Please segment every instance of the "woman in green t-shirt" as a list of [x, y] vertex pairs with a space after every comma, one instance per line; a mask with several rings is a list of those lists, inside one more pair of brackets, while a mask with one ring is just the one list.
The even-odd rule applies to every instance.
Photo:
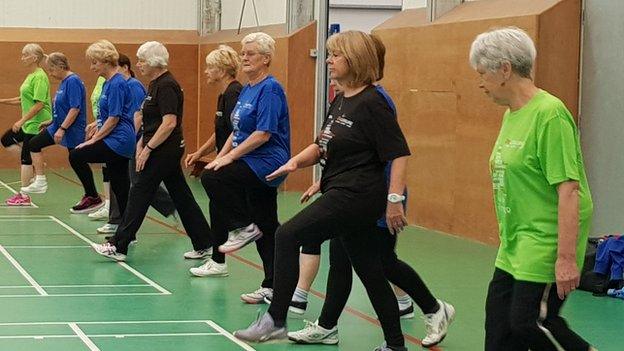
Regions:
[[578, 130], [571, 114], [560, 99], [535, 86], [532, 75], [536, 52], [532, 39], [521, 29], [510, 27], [481, 33], [473, 42], [470, 53], [470, 63], [480, 76], [480, 88], [497, 104], [508, 107], [490, 159], [490, 170], [493, 184], [495, 208], [500, 232], [500, 242], [493, 278], [490, 282], [486, 304], [485, 351], [514, 350], [554, 351], [563, 349], [569, 351], [586, 351], [594, 349], [588, 343], [570, 329], [559, 313], [567, 295], [578, 287], [593, 207], [583, 163]]
[[[31, 43], [25, 45], [22, 51], [21, 60], [30, 72], [21, 86], [19, 98], [0, 99], [0, 103], [11, 105], [21, 105], [21, 118], [14, 123], [10, 129], [5, 132], [1, 139], [2, 145], [6, 148], [18, 150], [21, 143], [21, 179], [22, 187], [20, 191], [5, 201], [8, 206], [29, 206], [31, 201], [27, 193], [44, 193], [47, 189], [47, 182], [43, 170], [43, 157], [41, 153], [31, 156], [28, 141], [39, 133], [42, 124], [52, 119], [50, 99], [50, 84], [46, 72], [41, 68], [41, 64], [44, 60], [45, 55], [42, 49], [38, 44]], [[33, 174], [37, 175], [32, 183]]]

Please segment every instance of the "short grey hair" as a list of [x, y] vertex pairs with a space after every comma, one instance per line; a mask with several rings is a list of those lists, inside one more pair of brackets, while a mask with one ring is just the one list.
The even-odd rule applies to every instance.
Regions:
[[151, 67], [167, 68], [169, 61], [169, 54], [166, 48], [162, 43], [155, 41], [150, 41], [141, 45], [138, 49], [136, 54], [138, 59], [144, 61]]
[[243, 45], [251, 43], [256, 43], [259, 49], [259, 53], [269, 56], [271, 58], [273, 57], [275, 50], [275, 40], [269, 35], [263, 32], [254, 32], [256, 33], [251, 33], [247, 35], [242, 39], [241, 44]]
[[489, 71], [494, 71], [500, 68], [503, 61], [508, 61], [511, 65], [512, 71], [524, 78], [530, 78], [533, 67], [537, 54], [534, 42], [526, 32], [519, 28], [515, 27], [506, 27], [491, 30], [478, 35], [472, 43], [469, 57], [471, 65], [476, 70], [478, 65]]

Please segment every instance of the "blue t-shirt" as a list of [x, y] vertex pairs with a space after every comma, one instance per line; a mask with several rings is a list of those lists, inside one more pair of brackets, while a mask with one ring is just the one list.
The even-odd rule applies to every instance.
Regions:
[[[147, 92], [145, 88], [141, 82], [135, 78], [131, 77], [127, 81], [131, 94], [132, 98], [131, 115], [134, 120], [134, 113], [141, 110], [143, 102], [147, 94]], [[137, 141], [141, 138], [142, 130], [135, 130], [136, 134], [136, 139]]]
[[62, 80], [55, 94], [53, 106], [53, 118], [52, 123], [47, 129], [48, 133], [53, 137], [66, 118], [71, 108], [79, 108], [79, 113], [72, 125], [66, 131], [62, 139], [60, 144], [68, 148], [74, 148], [85, 140], [86, 114], [87, 105], [86, 104], [86, 88], [77, 74], [71, 74]]
[[136, 143], [132, 112], [131, 107], [133, 102], [129, 86], [121, 73], [117, 73], [104, 83], [99, 102], [99, 111], [100, 119], [103, 125], [110, 116], [120, 119], [114, 128], [104, 139], [105, 144], [112, 150], [119, 155], [127, 158], [131, 158], [135, 151]]
[[[382, 86], [376, 84], [376, 89], [384, 98], [393, 111], [396, 117], [396, 107], [392, 99]], [[392, 162], [387, 162], [385, 169], [385, 175], [388, 188], [390, 184], [391, 174], [391, 166]], [[377, 227], [388, 228], [385, 216], [384, 216], [377, 220]], [[403, 195], [406, 196], [406, 199], [403, 201], [404, 209], [406, 208], [407, 201], [407, 190], [406, 188]]]
[[282, 87], [272, 75], [253, 86], [245, 85], [239, 96], [237, 103], [231, 116], [233, 131], [233, 137], [232, 146], [235, 148], [243, 142], [255, 131], [263, 131], [271, 133], [270, 139], [256, 149], [248, 153], [241, 158], [254, 172], [258, 178], [270, 186], [277, 187], [286, 177], [281, 177], [270, 182], [266, 181], [265, 177], [287, 162], [290, 157], [290, 136], [289, 115], [286, 97]]

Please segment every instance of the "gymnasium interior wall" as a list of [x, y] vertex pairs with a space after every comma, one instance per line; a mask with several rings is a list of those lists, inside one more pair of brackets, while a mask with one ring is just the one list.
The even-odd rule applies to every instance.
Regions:
[[498, 232], [494, 214], [491, 185], [488, 168], [488, 160], [500, 126], [504, 108], [496, 105], [478, 88], [478, 76], [469, 65], [468, 58], [470, 44], [478, 34], [493, 27], [514, 25], [526, 30], [536, 42], [538, 50], [535, 78], [537, 85], [560, 97], [573, 114], [577, 117], [580, 40], [580, 0], [489, 0], [464, 3], [432, 23], [428, 23], [425, 9], [407, 9], [376, 28], [373, 32], [380, 35], [387, 47], [385, 78], [381, 82], [395, 100], [401, 125], [408, 139], [412, 153], [409, 163], [408, 182], [410, 193], [408, 213], [410, 223], [491, 243], [497, 243]]

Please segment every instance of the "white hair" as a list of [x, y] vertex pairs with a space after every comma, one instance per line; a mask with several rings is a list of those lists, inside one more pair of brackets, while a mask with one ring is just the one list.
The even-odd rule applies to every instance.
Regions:
[[494, 71], [498, 69], [504, 61], [508, 61], [511, 65], [512, 71], [522, 77], [528, 78], [530, 77], [537, 54], [534, 42], [525, 31], [516, 27], [506, 27], [488, 31], [478, 35], [472, 43], [469, 57], [471, 65], [476, 70], [478, 65], [489, 71]]
[[259, 53], [269, 56], [271, 58], [273, 57], [275, 50], [275, 40], [269, 35], [265, 33], [261, 32], [254, 32], [256, 33], [251, 33], [247, 35], [242, 39], [241, 44], [243, 45], [251, 43], [256, 43], [259, 49]]
[[137, 58], [145, 62], [151, 67], [167, 68], [169, 59], [169, 54], [166, 48], [162, 43], [155, 41], [150, 41], [143, 44], [138, 48], [137, 53]]

